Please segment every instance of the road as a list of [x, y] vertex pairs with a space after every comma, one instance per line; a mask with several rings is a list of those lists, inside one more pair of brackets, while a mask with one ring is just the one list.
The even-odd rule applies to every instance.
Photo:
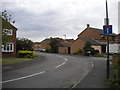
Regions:
[[[13, 70], [3, 72], [2, 76], [3, 81], [1, 82], [4, 89], [5, 88], [66, 88], [76, 84], [84, 79], [92, 69], [93, 68], [92, 59], [93, 61], [92, 57], [81, 56], [67, 55], [58, 54], [54, 54], [38, 53], [37, 51], [38, 55], [38, 56], [39, 63], [37, 61], [37, 64], [33, 64], [29, 66]], [[39, 54], [40, 55], [44, 56], [44, 60], [41, 60], [39, 58], [40, 58]]]

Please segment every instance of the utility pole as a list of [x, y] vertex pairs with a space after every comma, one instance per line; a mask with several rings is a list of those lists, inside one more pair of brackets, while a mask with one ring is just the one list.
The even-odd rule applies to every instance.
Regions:
[[[107, 56], [106, 67], [107, 77], [108, 80], [110, 72], [110, 68], [109, 61], [110, 61], [109, 56], [109, 35], [107, 35]], [[106, 25], [110, 25], [109, 24], [108, 11], [108, 7], [107, 0], [106, 1]]]
[[62, 36], [65, 36], [65, 55], [66, 53], [66, 35], [65, 34]]

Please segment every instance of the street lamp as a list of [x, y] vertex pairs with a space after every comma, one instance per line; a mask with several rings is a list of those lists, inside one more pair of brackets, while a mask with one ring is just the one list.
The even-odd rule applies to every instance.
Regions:
[[[65, 34], [62, 36], [65, 36], [65, 44], [66, 44], [66, 35]], [[65, 55], [66, 53], [66, 45], [63, 45], [65, 46]]]

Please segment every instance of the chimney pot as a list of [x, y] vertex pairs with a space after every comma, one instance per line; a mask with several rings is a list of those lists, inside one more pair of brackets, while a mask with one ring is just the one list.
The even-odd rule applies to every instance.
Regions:
[[87, 24], [87, 28], [91, 27], [90, 26], [90, 24]]

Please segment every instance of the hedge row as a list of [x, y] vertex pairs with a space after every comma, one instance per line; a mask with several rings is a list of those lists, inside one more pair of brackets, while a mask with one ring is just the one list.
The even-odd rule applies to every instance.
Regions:
[[20, 58], [33, 58], [37, 56], [37, 54], [36, 54], [32, 51], [25, 51], [19, 50], [18, 53], [17, 57], [18, 56]]
[[112, 76], [109, 80], [109, 82], [111, 86], [111, 87], [116, 88], [118, 89], [119, 87], [119, 90], [120, 90], [120, 59], [120, 55], [115, 55], [113, 56], [114, 58], [113, 57], [114, 61], [113, 59], [114, 62], [112, 66]]

